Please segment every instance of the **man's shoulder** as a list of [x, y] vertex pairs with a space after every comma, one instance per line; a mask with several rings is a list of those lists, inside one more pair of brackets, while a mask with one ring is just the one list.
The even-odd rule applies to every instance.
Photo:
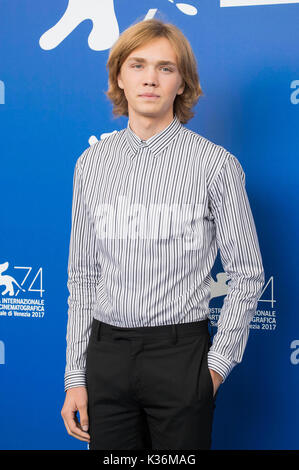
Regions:
[[188, 128], [182, 125], [183, 131], [183, 135], [192, 145], [195, 150], [197, 155], [205, 165], [211, 169], [214, 168], [219, 169], [227, 160], [231, 155], [230, 151], [223, 146], [213, 141], [199, 133]]
[[111, 148], [118, 144], [122, 140], [124, 135], [125, 129], [115, 130], [109, 133], [102, 133], [101, 138], [88, 146], [81, 154], [78, 159], [79, 163], [82, 168], [90, 166], [101, 161], [105, 158], [105, 155], [111, 153]]
[[199, 144], [194, 146], [196, 150], [196, 155], [200, 160], [203, 163], [202, 166], [206, 173], [208, 183], [211, 184], [211, 182], [216, 181], [217, 176], [223, 172], [228, 165], [239, 173], [244, 183], [245, 181], [245, 173], [242, 165], [237, 156], [225, 147], [223, 145], [217, 144], [209, 139], [183, 126], [185, 132], [189, 139], [193, 139]]

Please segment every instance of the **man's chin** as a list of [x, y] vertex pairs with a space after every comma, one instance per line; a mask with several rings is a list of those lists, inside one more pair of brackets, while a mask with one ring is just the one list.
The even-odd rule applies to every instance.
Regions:
[[133, 108], [133, 110], [137, 115], [147, 117], [158, 117], [162, 115], [164, 115], [163, 114], [160, 108], [152, 106], [148, 105], [150, 106], [144, 106], [136, 108]]

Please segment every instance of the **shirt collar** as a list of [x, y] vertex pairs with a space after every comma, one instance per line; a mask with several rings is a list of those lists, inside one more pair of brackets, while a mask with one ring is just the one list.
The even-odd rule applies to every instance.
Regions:
[[166, 148], [170, 143], [178, 134], [182, 130], [182, 125], [176, 114], [175, 114], [173, 119], [169, 125], [161, 131], [155, 134], [148, 139], [143, 141], [140, 137], [135, 134], [131, 128], [128, 120], [126, 131], [126, 136], [133, 158], [140, 147], [144, 148], [145, 147], [150, 149], [152, 153], [156, 156]]

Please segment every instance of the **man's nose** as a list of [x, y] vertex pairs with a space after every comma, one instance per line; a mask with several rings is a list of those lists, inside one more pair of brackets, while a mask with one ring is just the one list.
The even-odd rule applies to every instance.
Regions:
[[144, 84], [149, 85], [156, 86], [158, 82], [157, 73], [155, 70], [150, 69], [146, 71], [144, 79]]

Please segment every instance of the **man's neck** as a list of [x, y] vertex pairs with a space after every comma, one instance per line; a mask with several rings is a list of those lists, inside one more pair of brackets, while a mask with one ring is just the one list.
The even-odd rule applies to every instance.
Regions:
[[144, 116], [135, 116], [129, 113], [129, 125], [132, 130], [140, 139], [145, 140], [160, 132], [164, 129], [173, 121], [174, 117], [173, 115], [165, 115], [162, 119], [152, 118]]

